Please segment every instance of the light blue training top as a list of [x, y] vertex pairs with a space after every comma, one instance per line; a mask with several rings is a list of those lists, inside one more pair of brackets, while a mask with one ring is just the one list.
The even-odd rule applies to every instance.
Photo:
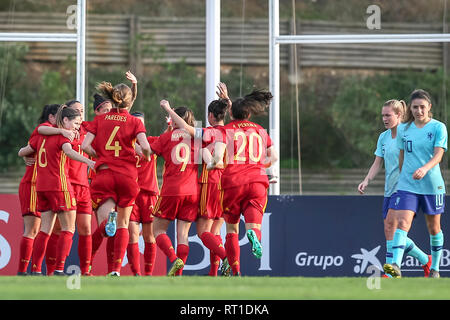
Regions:
[[411, 124], [403, 123], [398, 126], [397, 133], [397, 147], [404, 150], [404, 158], [397, 189], [419, 194], [432, 195], [441, 194], [445, 194], [445, 184], [438, 164], [428, 171], [426, 175], [420, 180], [414, 180], [412, 177], [413, 173], [432, 159], [435, 147], [441, 147], [447, 152], [447, 144], [448, 136], [445, 124], [432, 118], [423, 128], [417, 128], [413, 121]]
[[399, 177], [399, 154], [400, 150], [397, 146], [396, 138], [392, 138], [392, 132], [390, 128], [380, 134], [377, 143], [377, 147], [375, 153], [375, 155], [384, 159], [385, 175], [385, 180], [384, 197], [390, 197], [396, 190], [397, 184]]

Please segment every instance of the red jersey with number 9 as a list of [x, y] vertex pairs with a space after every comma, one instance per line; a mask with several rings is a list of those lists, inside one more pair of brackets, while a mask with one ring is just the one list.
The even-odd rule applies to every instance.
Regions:
[[137, 180], [137, 174], [135, 152], [134, 145], [138, 134], [146, 131], [142, 121], [135, 117], [130, 115], [128, 111], [124, 109], [112, 108], [111, 112], [101, 115], [96, 116], [87, 129], [90, 132], [95, 135], [94, 141], [91, 145], [95, 145], [95, 149], [97, 156], [95, 169], [104, 164], [106, 164], [111, 170], [128, 176]]
[[200, 138], [196, 146], [195, 139], [191, 138], [190, 134], [185, 131], [178, 129], [163, 133], [157, 140], [150, 144], [151, 148], [155, 154], [163, 157], [165, 161], [163, 175], [163, 183], [161, 189], [161, 196], [192, 195], [198, 193], [198, 161], [194, 161], [198, 156], [202, 143]]
[[227, 146], [226, 151], [226, 166], [221, 179], [222, 189], [258, 182], [263, 182], [268, 188], [269, 184], [265, 170], [266, 164], [270, 161], [267, 158], [267, 149], [273, 145], [272, 141], [266, 130], [258, 124], [245, 120], [234, 120], [223, 127], [226, 135]]

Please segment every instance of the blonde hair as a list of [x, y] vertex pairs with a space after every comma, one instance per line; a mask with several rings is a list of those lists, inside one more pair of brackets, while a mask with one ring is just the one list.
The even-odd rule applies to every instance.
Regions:
[[391, 100], [386, 101], [383, 106], [384, 107], [391, 107], [395, 114], [400, 115], [400, 121], [403, 121], [405, 117], [407, 110], [407, 106], [404, 100], [391, 99]]
[[101, 93], [108, 99], [112, 102], [113, 106], [117, 108], [131, 108], [134, 102], [132, 90], [126, 85], [122, 83], [118, 84], [113, 87], [110, 82], [102, 82], [96, 86], [97, 90]]

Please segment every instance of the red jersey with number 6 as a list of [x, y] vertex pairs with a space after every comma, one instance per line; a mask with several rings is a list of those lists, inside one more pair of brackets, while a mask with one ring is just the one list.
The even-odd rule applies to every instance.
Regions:
[[96, 116], [87, 129], [90, 132], [95, 135], [93, 146], [95, 143], [95, 150], [98, 158], [96, 162], [95, 169], [104, 164], [106, 164], [111, 170], [128, 176], [137, 180], [137, 174], [135, 152], [134, 145], [136, 140], [136, 136], [141, 132], [145, 133], [146, 130], [141, 120], [130, 115], [128, 111], [124, 109], [112, 108], [111, 112], [101, 115]]
[[251, 183], [262, 182], [268, 187], [269, 185], [268, 179], [265, 171], [266, 165], [269, 161], [267, 157], [267, 149], [273, 145], [272, 141], [266, 130], [258, 124], [245, 120], [234, 120], [223, 127], [226, 135], [227, 146], [226, 151], [226, 166], [222, 176], [222, 188], [224, 189]]

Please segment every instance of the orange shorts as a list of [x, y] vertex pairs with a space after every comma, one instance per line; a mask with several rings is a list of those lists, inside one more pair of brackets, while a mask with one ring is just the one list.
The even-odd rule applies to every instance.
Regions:
[[95, 178], [91, 184], [91, 196], [93, 209], [96, 209], [111, 197], [119, 208], [123, 208], [128, 207], [133, 205], [140, 189], [136, 180], [131, 178], [130, 177], [113, 171], [109, 169], [103, 169], [96, 172]]
[[157, 202], [158, 196], [152, 192], [141, 190], [138, 195], [133, 206], [133, 209], [130, 217], [130, 221], [134, 221], [140, 223], [149, 223], [153, 222], [153, 211]]
[[245, 222], [252, 223], [261, 224], [264, 211], [266, 207], [268, 198], [267, 195], [267, 187], [262, 183], [251, 183], [249, 184], [223, 189], [223, 198], [222, 202], [223, 216], [225, 221], [230, 224], [235, 224], [239, 222], [241, 213], [244, 214]]
[[92, 214], [92, 208], [90, 191], [89, 187], [81, 185], [76, 184], [72, 184], [72, 185], [77, 202], [77, 214]]
[[40, 213], [37, 209], [37, 194], [35, 186], [32, 187], [32, 184], [29, 182], [21, 182], [19, 186], [19, 199], [21, 207], [22, 216], [30, 215], [32, 216], [41, 217]]
[[193, 222], [196, 220], [199, 207], [199, 197], [197, 193], [193, 195], [177, 196], [159, 196], [153, 215], [156, 217], [166, 219], [171, 221], [175, 219]]
[[51, 211], [56, 213], [64, 211], [73, 211], [77, 209], [76, 203], [76, 199], [73, 192], [69, 191], [37, 191], [38, 207], [38, 211], [42, 212]]
[[208, 219], [218, 219], [222, 217], [221, 199], [222, 193], [220, 189], [218, 183], [205, 183], [201, 184], [199, 216], [200, 217]]

